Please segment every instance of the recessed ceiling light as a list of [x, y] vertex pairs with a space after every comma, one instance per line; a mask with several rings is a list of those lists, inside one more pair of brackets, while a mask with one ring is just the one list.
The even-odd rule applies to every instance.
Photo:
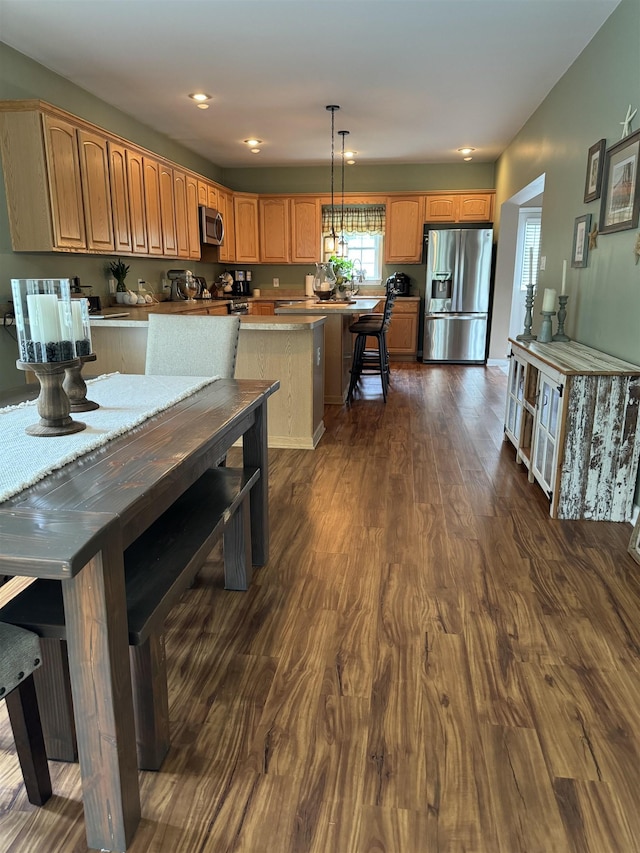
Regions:
[[345, 151], [344, 153], [344, 157], [350, 159], [354, 157], [354, 155], [358, 152], [352, 151]]
[[254, 147], [262, 143], [262, 140], [252, 138], [244, 140], [245, 144], [250, 145], [248, 146]]
[[210, 100], [212, 96], [205, 93], [193, 93], [188, 96], [193, 100], [200, 102]]
[[197, 103], [196, 105], [198, 109], [204, 110], [209, 109], [209, 107], [210, 105], [206, 103]]
[[464, 147], [457, 149], [458, 152], [464, 155], [467, 155], [472, 153], [475, 149], [471, 147]]
[[254, 148], [250, 149], [251, 153], [258, 154], [256, 153], [260, 153], [260, 149], [258, 148]]
[[355, 164], [355, 160], [354, 159], [350, 159], [345, 162], [349, 165], [351, 165]]
[[471, 161], [473, 158], [470, 156], [468, 156], [463, 158], [465, 162], [466, 161]]

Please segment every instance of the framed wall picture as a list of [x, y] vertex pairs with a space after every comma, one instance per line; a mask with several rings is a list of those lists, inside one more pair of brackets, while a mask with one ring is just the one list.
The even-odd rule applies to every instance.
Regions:
[[571, 266], [574, 268], [583, 268], [587, 266], [587, 260], [589, 241], [589, 234], [591, 226], [591, 213], [575, 218]]
[[595, 200], [599, 198], [601, 194], [602, 177], [606, 145], [606, 140], [602, 139], [590, 147], [588, 154], [584, 196], [584, 202], [587, 203]]
[[635, 523], [628, 550], [632, 557], [640, 564], [640, 515]]
[[601, 234], [630, 229], [637, 227], [640, 202], [640, 183], [638, 179], [638, 168], [640, 157], [640, 129], [621, 140], [606, 151], [604, 163], [599, 232]]

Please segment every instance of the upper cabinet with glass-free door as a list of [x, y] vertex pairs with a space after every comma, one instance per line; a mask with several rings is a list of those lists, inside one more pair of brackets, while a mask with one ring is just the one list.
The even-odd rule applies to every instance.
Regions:
[[421, 195], [402, 197], [389, 197], [386, 202], [386, 218], [384, 256], [385, 263], [418, 263], [422, 260], [423, 252], [424, 199]]

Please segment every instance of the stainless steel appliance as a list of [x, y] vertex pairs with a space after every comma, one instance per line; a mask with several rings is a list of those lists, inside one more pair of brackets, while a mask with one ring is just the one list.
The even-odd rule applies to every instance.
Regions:
[[202, 244], [218, 246], [222, 245], [224, 237], [224, 225], [222, 216], [219, 211], [203, 206], [199, 206], [200, 222], [200, 232]]
[[433, 228], [427, 231], [427, 279], [426, 283], [423, 362], [486, 363], [487, 353], [490, 305], [493, 237], [492, 229], [483, 227], [462, 228]]
[[406, 273], [396, 272], [387, 278], [386, 283], [386, 289], [388, 292], [390, 288], [394, 290], [397, 296], [410, 296], [410, 287], [411, 279]]

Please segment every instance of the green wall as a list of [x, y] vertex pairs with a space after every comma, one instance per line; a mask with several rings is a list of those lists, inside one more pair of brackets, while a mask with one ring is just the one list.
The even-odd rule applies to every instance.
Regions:
[[[567, 280], [569, 298], [566, 332], [578, 341], [635, 363], [640, 363], [640, 266], [635, 263], [633, 249], [639, 228], [599, 236], [596, 249], [589, 253], [587, 268], [570, 269], [575, 217], [592, 213], [592, 223], [599, 222], [600, 200], [587, 204], [583, 202], [588, 149], [601, 138], [606, 138], [608, 147], [621, 138], [621, 124], [629, 104], [640, 108], [640, 3], [636, 0], [623, 0], [583, 52], [510, 144], [498, 161], [496, 175], [497, 207], [542, 174], [545, 178], [541, 239], [541, 255], [546, 257], [546, 270], [539, 273], [538, 309], [543, 287], [560, 288], [563, 258], [569, 261]], [[511, 300], [510, 282], [498, 282], [497, 297]], [[632, 124], [632, 130], [640, 129], [640, 111]]]

